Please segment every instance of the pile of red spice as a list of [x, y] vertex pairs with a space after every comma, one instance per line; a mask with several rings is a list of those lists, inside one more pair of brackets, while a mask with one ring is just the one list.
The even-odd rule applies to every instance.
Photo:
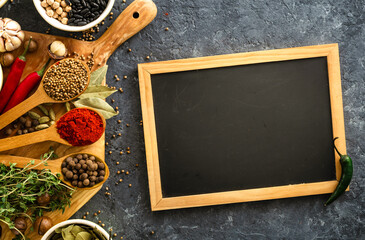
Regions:
[[71, 110], [61, 117], [57, 122], [57, 131], [60, 137], [64, 139], [74, 146], [82, 146], [91, 144], [97, 141], [102, 135], [104, 131], [104, 126], [103, 121], [99, 115], [95, 112], [91, 110], [82, 108], [76, 108]]

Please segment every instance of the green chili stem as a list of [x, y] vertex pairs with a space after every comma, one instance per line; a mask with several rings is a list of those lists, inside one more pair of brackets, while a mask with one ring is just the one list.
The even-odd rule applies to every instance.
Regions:
[[[48, 60], [41, 70], [37, 71], [37, 74], [41, 77], [42, 77], [48, 65], [51, 60], [51, 58], [48, 59]], [[54, 154], [53, 153], [52, 151], [50, 155]]]
[[337, 136], [334, 140], [334, 147], [336, 151], [340, 156], [341, 158], [342, 155], [337, 148], [335, 144], [335, 142], [338, 138]]
[[25, 57], [28, 51], [29, 46], [31, 41], [32, 41], [32, 36], [31, 36], [25, 49], [23, 53], [18, 58], [24, 61], [26, 61], [26, 58]]

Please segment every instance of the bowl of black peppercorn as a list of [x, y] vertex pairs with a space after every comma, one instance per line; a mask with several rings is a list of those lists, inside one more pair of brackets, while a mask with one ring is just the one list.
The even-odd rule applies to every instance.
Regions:
[[105, 19], [112, 9], [114, 4], [115, 0], [32, 0], [37, 10], [44, 20], [54, 27], [64, 31], [74, 32], [78, 32], [87, 30], [95, 26]]

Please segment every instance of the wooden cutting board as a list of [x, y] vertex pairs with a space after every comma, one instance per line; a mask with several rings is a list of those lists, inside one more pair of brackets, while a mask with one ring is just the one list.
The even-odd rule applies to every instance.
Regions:
[[[38, 71], [44, 65], [48, 58], [47, 49], [48, 45], [56, 40], [62, 41], [66, 46], [72, 58], [75, 51], [80, 57], [82, 54], [87, 62], [87, 57], [93, 53], [95, 63], [91, 70], [93, 71], [100, 67], [104, 66], [111, 55], [121, 44], [141, 30], [153, 20], [157, 13], [157, 9], [154, 3], [150, 0], [136, 0], [125, 9], [108, 29], [98, 40], [88, 42], [69, 38], [31, 32], [25, 32], [27, 39], [31, 35], [38, 44], [38, 51], [26, 55], [27, 63], [22, 79], [31, 72]], [[51, 145], [54, 149], [58, 156], [63, 156], [71, 153], [86, 152], [92, 153], [104, 159], [105, 143], [105, 133], [100, 140], [90, 146], [78, 147], [71, 147], [52, 142], [44, 142], [0, 153], [35, 158], [39, 159], [40, 155], [48, 151]], [[71, 207], [66, 208], [65, 212], [58, 211], [44, 214], [53, 219], [54, 225], [69, 218], [93, 197], [101, 188], [101, 187], [89, 190], [77, 190], [74, 194], [72, 200]], [[65, 113], [65, 109], [64, 104], [54, 104], [53, 108], [56, 112], [56, 120]], [[12, 239], [13, 235], [9, 230], [5, 224], [1, 223], [3, 230], [1, 240], [7, 240]], [[28, 237], [33, 240], [38, 240], [42, 237], [34, 232], [30, 234], [28, 229]], [[15, 51], [15, 56], [19, 56], [24, 49], [22, 48]], [[5, 76], [7, 76], [9, 69], [4, 69]], [[28, 227], [32, 224], [28, 221]]]

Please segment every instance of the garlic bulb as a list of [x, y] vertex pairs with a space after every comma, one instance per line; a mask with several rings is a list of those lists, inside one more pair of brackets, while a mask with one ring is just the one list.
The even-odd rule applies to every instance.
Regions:
[[20, 26], [17, 22], [9, 18], [0, 18], [0, 52], [3, 52], [12, 51], [16, 49], [21, 46], [25, 35]]

